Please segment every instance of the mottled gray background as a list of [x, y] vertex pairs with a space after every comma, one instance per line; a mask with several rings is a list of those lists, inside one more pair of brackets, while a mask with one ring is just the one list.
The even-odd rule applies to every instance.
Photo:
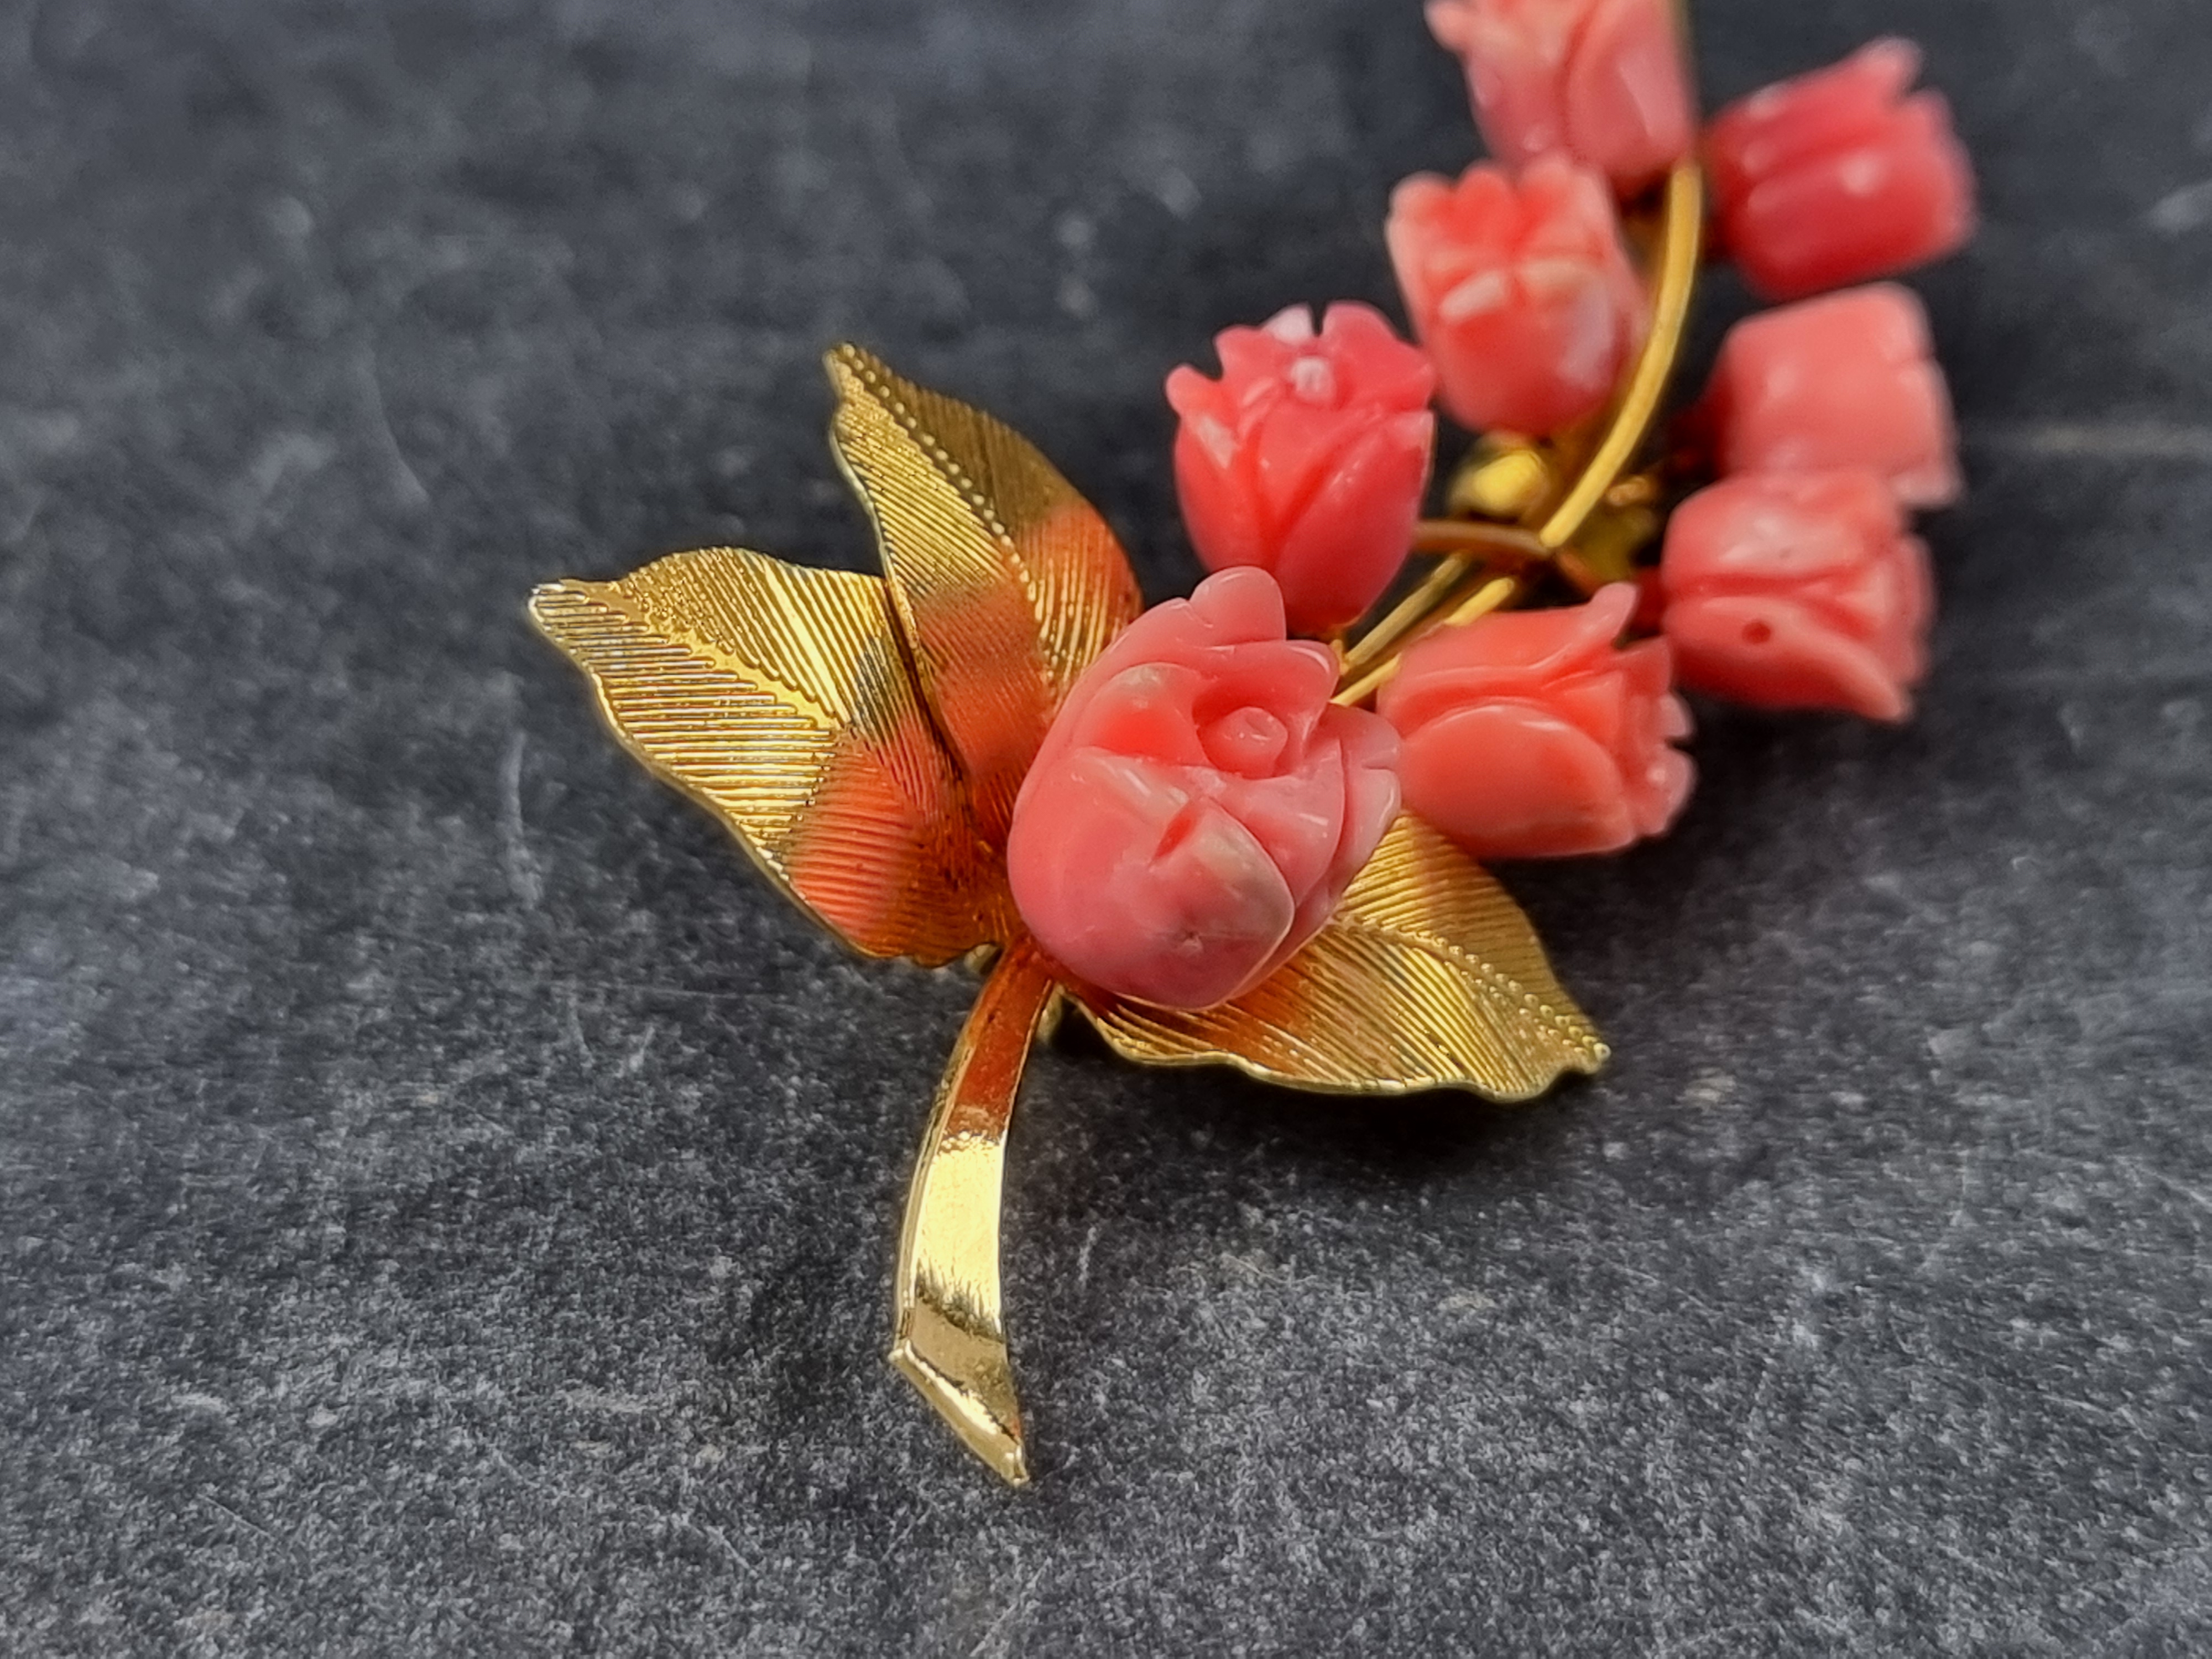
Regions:
[[850, 963], [769, 892], [710, 823], [620, 754], [519, 609], [532, 584], [715, 540], [848, 562], [867, 552], [824, 449], [820, 349], [848, 334], [1025, 427], [1127, 532], [1155, 597], [1187, 586], [1158, 381], [1217, 327], [1297, 300], [1389, 294], [1377, 222], [1394, 179], [1473, 153], [1461, 92], [1409, 0], [19, 0], [0, 6], [0, 1651], [16, 1653], [1449, 1654], [1452, 1652], [2172, 1654], [2212, 1645], [2212, 1156], [2204, 1132], [2212, 717], [2212, 40], [2201, 0], [1698, 0], [1707, 79], [1728, 96], [1893, 28], [1921, 34], [1983, 167], [1988, 227], [1973, 252], [1923, 283], [1959, 391], [1975, 495], [1934, 528], [1946, 605], [1923, 719], [1909, 731], [1711, 713], [1700, 795], [1675, 838], [1624, 860], [1511, 875], [1621, 1057], [1608, 1078], [1530, 1110], [1313, 1103], [1210, 1074], [1140, 1074], [1079, 1039], [1039, 1058], [1012, 1157], [1006, 1287], [1038, 1481], [1002, 1491], [882, 1364], [898, 1205], [932, 1086], [971, 991], [960, 977]]

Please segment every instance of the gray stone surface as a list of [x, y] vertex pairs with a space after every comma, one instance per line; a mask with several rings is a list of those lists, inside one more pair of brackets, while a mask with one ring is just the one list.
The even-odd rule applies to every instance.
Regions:
[[849, 963], [767, 891], [709, 823], [621, 756], [519, 610], [531, 585], [714, 540], [848, 562], [866, 551], [822, 443], [821, 348], [848, 334], [1030, 431], [1126, 531], [1156, 597], [1186, 586], [1158, 380], [1216, 328], [1297, 300], [1389, 295], [1377, 219], [1396, 177], [1471, 155], [1462, 102], [1411, 0], [18, 0], [0, 9], [0, 1650], [11, 1654], [2185, 1653], [2212, 1645], [2212, 1157], [2205, 1131], [2212, 762], [2212, 44], [2199, 0], [1698, 0], [1710, 84], [1729, 95], [1893, 28], [1920, 33], [1983, 165], [1989, 225], [1973, 253], [1923, 283], [1959, 390], [1976, 494], [1935, 528], [1946, 607], [1924, 719], [1906, 732], [1711, 713], [1697, 804], [1673, 841], [1618, 862], [1511, 874], [1620, 1056], [1609, 1077], [1531, 1110], [1314, 1103], [1211, 1075], [1142, 1075], [1077, 1040], [1040, 1057], [1015, 1149], [1006, 1272], [1038, 1484], [1000, 1490], [881, 1363], [898, 1202], [934, 1077], [971, 991], [958, 977]]

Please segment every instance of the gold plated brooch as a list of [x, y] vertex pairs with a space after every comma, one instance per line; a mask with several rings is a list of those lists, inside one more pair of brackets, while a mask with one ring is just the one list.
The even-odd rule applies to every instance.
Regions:
[[[1668, 829], [1694, 785], [1685, 690], [1754, 704], [1903, 720], [1925, 665], [1933, 579], [1907, 514], [1955, 499], [1960, 485], [1949, 403], [1917, 301], [1888, 283], [1812, 296], [1942, 256], [1972, 233], [1972, 175], [1939, 99], [1908, 95], [1918, 54], [1895, 40], [1723, 111], [1698, 141], [1679, 11], [1667, 0], [1604, 0], [1605, 27], [1575, 23], [1596, 0], [1531, 10], [1490, 0], [1434, 0], [1431, 26], [1467, 62], [1478, 118], [1502, 163], [1407, 180], [1394, 197], [1386, 239], [1419, 344], [1356, 302], [1222, 333], [1219, 379], [1181, 368], [1167, 381], [1184, 522], [1212, 576], [1188, 598], [1145, 610], [1126, 556], [1103, 519], [1027, 441], [983, 412], [908, 382], [854, 345], [831, 351], [832, 448], [874, 527], [881, 576], [809, 568], [731, 548], [675, 554], [616, 582], [561, 581], [537, 591], [532, 619], [587, 676], [606, 722], [641, 762], [715, 813], [775, 884], [857, 952], [982, 973], [982, 991], [952, 1048], [914, 1175], [898, 1254], [891, 1358], [977, 1454], [1012, 1483], [1026, 1480], [1023, 1423], [1001, 1313], [1000, 1218], [1007, 1132], [1030, 1046], [1072, 1006], [1120, 1057], [1150, 1066], [1222, 1065], [1285, 1087], [1370, 1097], [1456, 1088], [1496, 1102], [1525, 1102], [1608, 1058], [1518, 908], [1478, 860], [1609, 853]], [[1738, 325], [1702, 402], [1659, 432], [1705, 246], [1709, 181], [1726, 251], [1762, 296], [1801, 301]], [[1439, 405], [1477, 435], [1425, 520]]]

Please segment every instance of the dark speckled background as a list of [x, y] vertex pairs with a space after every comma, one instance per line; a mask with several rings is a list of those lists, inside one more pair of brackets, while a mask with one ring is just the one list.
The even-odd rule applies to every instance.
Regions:
[[1001, 1491], [881, 1363], [898, 1206], [929, 1094], [971, 989], [960, 977], [850, 963], [770, 894], [704, 816], [652, 782], [598, 730], [577, 679], [520, 622], [529, 586], [714, 540], [848, 562], [867, 553], [823, 446], [820, 349], [847, 334], [1028, 429], [1127, 532], [1155, 597], [1187, 586], [1158, 381], [1216, 328], [1298, 300], [1389, 296], [1378, 218], [1394, 179], [1473, 153], [1461, 92], [1409, 0], [19, 0], [0, 6], [0, 1651], [109, 1654], [2179, 1654], [2212, 1646], [2212, 1154], [2205, 1131], [2212, 759], [2212, 39], [2200, 0], [1698, 0], [1710, 88], [1729, 96], [1892, 28], [1920, 34], [1984, 167], [1988, 228], [1974, 252], [1923, 283], [1957, 386], [1975, 495], [1933, 528], [1947, 605], [1923, 719], [1905, 732], [1711, 712], [1698, 750], [1706, 781], [1679, 836], [1623, 861], [1510, 873], [1620, 1057], [1608, 1078], [1530, 1110], [1313, 1103], [1207, 1074], [1144, 1075], [1077, 1039], [1039, 1058], [1013, 1153], [1007, 1286], [1038, 1483]]

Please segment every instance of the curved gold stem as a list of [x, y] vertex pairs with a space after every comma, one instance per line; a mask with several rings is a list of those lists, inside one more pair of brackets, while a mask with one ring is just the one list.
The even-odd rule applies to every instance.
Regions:
[[[1498, 575], [1449, 612], [1439, 612], [1436, 620], [1443, 626], [1462, 626], [1510, 604], [1524, 585], [1518, 578]], [[1396, 676], [1404, 661], [1404, 654], [1397, 653], [1340, 689], [1332, 700], [1340, 706], [1356, 707], [1366, 702]]]
[[[1702, 254], [1705, 205], [1703, 175], [1694, 161], [1684, 161], [1668, 175], [1653, 283], [1654, 304], [1650, 330], [1603, 434], [1576, 481], [1532, 534], [1469, 522], [1467, 533], [1534, 542], [1539, 556], [1555, 557], [1572, 542], [1646, 441], [1680, 351]], [[1346, 650], [1338, 702], [1362, 701], [1353, 692], [1382, 684], [1396, 653], [1445, 613], [1461, 605], [1470, 586], [1494, 573], [1481, 548], [1450, 551], [1410, 595]]]
[[1537, 533], [1547, 546], [1556, 550], [1572, 540], [1642, 447], [1656, 415], [1681, 347], [1701, 258], [1705, 209], [1703, 175], [1695, 161], [1685, 161], [1676, 166], [1668, 180], [1654, 291], [1652, 326], [1606, 434], [1575, 484]]
[[1422, 520], [1416, 528], [1415, 552], [1445, 555], [1424, 580], [1365, 635], [1343, 648], [1340, 684], [1365, 678], [1364, 672], [1438, 610], [1471, 570], [1516, 569], [1547, 560], [1552, 553], [1532, 532], [1475, 520]]
[[1056, 981], [1029, 939], [1009, 945], [988, 981], [964, 1026], [943, 1077], [909, 1194], [895, 1279], [895, 1336], [889, 1358], [975, 1453], [1012, 1486], [1027, 1483], [1023, 1430], [1001, 1316], [1000, 1223], [1006, 1137], [1032, 1041], [1059, 994]]

